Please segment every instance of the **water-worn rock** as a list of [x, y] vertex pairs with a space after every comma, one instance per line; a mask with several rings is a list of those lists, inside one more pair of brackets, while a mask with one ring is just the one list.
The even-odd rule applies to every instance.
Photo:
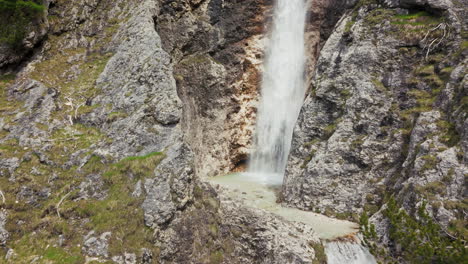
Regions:
[[206, 263], [214, 261], [225, 263], [313, 263], [313, 261], [325, 261], [316, 250], [320, 250], [321, 244], [314, 232], [306, 226], [289, 222], [268, 212], [261, 210], [252, 209], [243, 204], [242, 200], [232, 199], [220, 190], [216, 190], [207, 184], [200, 184], [195, 190], [194, 207], [189, 208], [182, 214], [178, 214], [167, 228], [159, 230], [157, 237], [162, 241], [160, 257], [163, 262], [169, 262], [182, 263], [188, 259], [193, 263]]
[[197, 174], [203, 176], [214, 176], [244, 166], [251, 142], [257, 92], [260, 80], [261, 60], [263, 53], [264, 21], [265, 13], [271, 8], [271, 0], [252, 0], [247, 2], [226, 2], [213, 0], [196, 2], [186, 1], [163, 1], [161, 12], [157, 18], [157, 30], [162, 38], [163, 48], [171, 54], [175, 63], [175, 75], [178, 91], [184, 106], [182, 121], [186, 139], [195, 153], [195, 166]]

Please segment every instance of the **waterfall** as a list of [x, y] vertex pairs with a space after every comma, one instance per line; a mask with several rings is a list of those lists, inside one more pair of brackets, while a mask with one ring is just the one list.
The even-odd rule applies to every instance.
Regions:
[[368, 250], [359, 243], [353, 242], [345, 242], [337, 241], [335, 242], [331, 242], [325, 243], [325, 252], [327, 256], [327, 263], [330, 264], [375, 264], [377, 263], [374, 257], [370, 254]]
[[305, 50], [304, 37], [306, 14], [307, 10], [305, 0], [277, 0], [275, 8], [271, 36], [267, 47], [261, 91], [261, 97], [257, 115], [257, 124], [255, 138], [255, 150], [252, 155], [248, 171], [259, 181], [270, 184], [282, 184], [283, 177], [290, 148], [294, 126], [297, 120], [303, 101], [305, 90], [304, 72], [305, 66]]

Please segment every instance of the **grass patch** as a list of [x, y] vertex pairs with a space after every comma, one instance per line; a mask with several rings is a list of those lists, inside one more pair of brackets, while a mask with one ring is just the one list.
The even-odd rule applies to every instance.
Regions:
[[[33, 155], [30, 161], [22, 163], [18, 171], [19, 176], [16, 182], [7, 184], [8, 178], [0, 177], [0, 185], [9, 187], [2, 190], [6, 193], [7, 201], [6, 207], [9, 211], [9, 220], [6, 227], [11, 233], [11, 242], [10, 247], [19, 255], [14, 259], [15, 263], [28, 263], [36, 256], [40, 256], [49, 263], [84, 263], [81, 250], [80, 244], [84, 235], [93, 229], [98, 233], [110, 231], [112, 235], [109, 246], [109, 254], [114, 255], [121, 255], [125, 252], [137, 253], [143, 248], [153, 249], [156, 257], [158, 250], [152, 242], [153, 231], [145, 226], [143, 213], [141, 206], [143, 197], [135, 197], [131, 195], [137, 181], [154, 175], [154, 170], [165, 155], [157, 151], [141, 157], [130, 157], [113, 164], [105, 164], [99, 156], [92, 156], [80, 170], [73, 166], [70, 170], [54, 170], [57, 176], [51, 196], [32, 205], [27, 204], [22, 201], [15, 203], [16, 193], [23, 184], [29, 186], [36, 192], [40, 192], [47, 183], [48, 178], [52, 173], [46, 165], [41, 164], [39, 158]], [[102, 200], [85, 200], [73, 201], [78, 196], [78, 190], [73, 191], [73, 186], [78, 186], [85, 176], [93, 173], [102, 173], [107, 196]], [[57, 217], [56, 206], [60, 199], [67, 193], [71, 194], [62, 203], [60, 209], [61, 217]], [[42, 175], [31, 177], [29, 171], [33, 166], [42, 171]], [[57, 244], [59, 234], [64, 237], [64, 245], [60, 247], [48, 246]], [[82, 225], [77, 225], [76, 221], [82, 219], [90, 219]], [[19, 222], [23, 223], [18, 227]]]
[[432, 170], [436, 168], [438, 162], [436, 157], [431, 155], [423, 155], [425, 156], [421, 156], [421, 159], [425, 161], [425, 163], [422, 168], [421, 171], [422, 172], [429, 170]]
[[456, 129], [456, 125], [453, 123], [448, 122], [443, 120], [441, 120], [437, 122], [437, 127], [441, 130], [440, 141], [449, 147], [453, 147], [457, 145], [460, 142], [461, 138], [457, 130]]

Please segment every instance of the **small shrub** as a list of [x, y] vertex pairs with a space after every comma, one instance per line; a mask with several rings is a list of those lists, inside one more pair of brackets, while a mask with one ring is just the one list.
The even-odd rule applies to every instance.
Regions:
[[383, 214], [389, 221], [390, 228], [389, 231], [389, 237], [393, 243], [401, 248], [401, 254], [408, 263], [464, 263], [467, 255], [467, 251], [460, 238], [454, 239], [444, 235], [440, 226], [436, 224], [426, 211], [426, 203], [423, 203], [417, 210], [417, 219], [408, 214], [405, 210], [401, 209], [395, 199], [391, 197]]
[[0, 44], [6, 44], [15, 49], [21, 48], [21, 43], [31, 26], [32, 22], [38, 18], [44, 11], [45, 7], [42, 5], [33, 1], [9, 0], [0, 0]]

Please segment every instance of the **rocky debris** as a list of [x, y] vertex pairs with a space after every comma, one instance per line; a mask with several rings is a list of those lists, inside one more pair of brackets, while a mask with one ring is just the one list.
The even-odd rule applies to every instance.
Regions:
[[5, 225], [7, 220], [7, 213], [5, 210], [1, 210], [0, 213], [0, 246], [4, 247], [9, 237], [9, 232], [5, 229]]
[[106, 232], [100, 235], [101, 236], [96, 235], [95, 237], [95, 232], [91, 230], [84, 238], [84, 243], [82, 249], [84, 253], [88, 256], [93, 257], [108, 257], [108, 255], [109, 239], [111, 238], [111, 234], [110, 232]]
[[135, 254], [127, 253], [125, 253], [124, 256], [116, 256], [112, 257], [112, 259], [115, 263], [122, 264], [136, 264], [137, 262], [137, 258]]
[[40, 206], [40, 201], [44, 201], [45, 200], [51, 195], [51, 191], [50, 188], [45, 188], [38, 190], [36, 190], [28, 186], [22, 186], [19, 191], [16, 197], [16, 200], [19, 201], [29, 204], [33, 206]]
[[104, 188], [104, 183], [100, 174], [92, 174], [87, 176], [85, 180], [78, 186], [79, 191], [78, 192], [78, 197], [74, 199], [74, 200], [78, 201], [84, 199], [92, 199], [103, 200], [106, 196], [107, 194], [105, 189]]
[[19, 161], [20, 161], [18, 158], [14, 157], [12, 158], [0, 158], [0, 176], [3, 177], [7, 177], [11, 175], [19, 166], [20, 165]]
[[[234, 230], [241, 230], [244, 226], [252, 232], [244, 232], [239, 238], [240, 242], [237, 254], [241, 255], [237, 260], [241, 261], [243, 256], [248, 263], [248, 257], [258, 259], [263, 263], [311, 263], [317, 259], [317, 253], [313, 247], [314, 243], [320, 245], [320, 241], [311, 229], [304, 225], [296, 223], [289, 222], [279, 217], [270, 214], [266, 212], [247, 208], [239, 201], [228, 201], [221, 199], [221, 217], [226, 221], [225, 225]], [[251, 241], [257, 241], [253, 245]]]

